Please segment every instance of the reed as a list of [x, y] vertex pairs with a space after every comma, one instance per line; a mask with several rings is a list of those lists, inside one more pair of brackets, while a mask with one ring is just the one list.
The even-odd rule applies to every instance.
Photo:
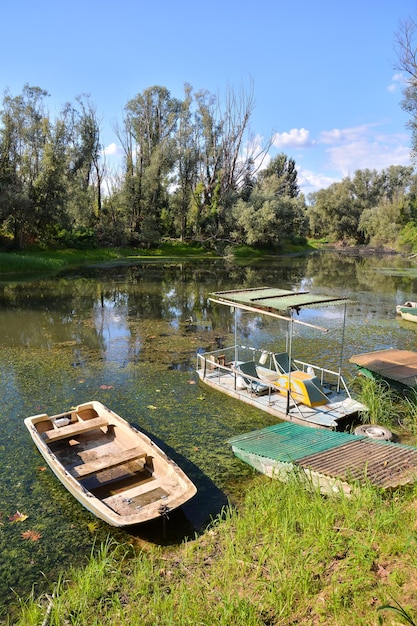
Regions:
[[360, 401], [369, 409], [361, 415], [363, 423], [377, 424], [391, 426], [397, 422], [398, 413], [401, 411], [396, 394], [388, 385], [382, 381], [380, 382], [368, 377], [359, 377], [358, 381], [359, 387], [358, 397]]
[[[296, 478], [285, 484], [258, 475], [253, 481], [240, 511], [228, 508], [200, 535], [176, 547], [151, 546], [139, 552], [111, 540], [95, 549], [86, 566], [66, 572], [51, 591], [52, 605], [48, 617], [48, 625], [76, 624], [82, 626], [119, 624], [124, 625], [142, 624], [146, 626], [157, 624], [259, 626], [263, 624], [333, 624], [351, 626], [354, 615], [355, 625], [388, 624], [391, 599], [396, 597], [405, 614], [414, 619], [417, 548], [415, 537], [415, 489], [411, 487], [394, 494], [384, 493], [370, 486], [362, 488], [352, 497], [327, 498], [316, 491], [307, 491]], [[33, 596], [21, 604], [10, 624], [29, 626], [42, 623], [50, 603]]]

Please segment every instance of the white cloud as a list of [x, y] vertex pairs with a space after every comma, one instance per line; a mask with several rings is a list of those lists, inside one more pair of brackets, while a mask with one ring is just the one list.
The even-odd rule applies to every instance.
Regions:
[[331, 177], [325, 174], [318, 174], [306, 169], [301, 168], [297, 168], [298, 174], [298, 182], [302, 192], [306, 195], [309, 193], [328, 187], [332, 184], [339, 181], [340, 179], [335, 177]]
[[115, 142], [112, 143], [105, 147], [103, 151], [106, 156], [115, 157], [120, 157], [122, 154], [122, 150]]
[[387, 91], [392, 92], [396, 91], [399, 88], [403, 88], [407, 82], [405, 76], [401, 72], [393, 75], [392, 80], [392, 82], [388, 85], [387, 90]]
[[411, 161], [410, 154], [410, 148], [408, 144], [409, 137], [405, 134], [397, 133], [393, 135], [375, 132], [377, 124], [370, 124], [361, 126], [322, 132], [318, 142], [328, 146], [325, 151], [328, 158], [327, 169], [339, 172], [343, 176], [347, 176], [360, 169], [372, 169], [381, 170], [393, 165], [410, 165]]
[[329, 157], [329, 167], [334, 170], [339, 171], [344, 177], [353, 174], [356, 170], [369, 169], [381, 170], [387, 168], [392, 165], [410, 165], [411, 161], [410, 156], [410, 150], [409, 146], [398, 144], [394, 146], [392, 141], [385, 143], [378, 141], [368, 141], [365, 139], [348, 143], [330, 148], [327, 152]]
[[[405, 133], [395, 133], [391, 134], [383, 132], [384, 123], [372, 123], [344, 128], [337, 128], [321, 131], [316, 139], [311, 136], [309, 131], [305, 129], [298, 131], [294, 129], [289, 132], [278, 134], [273, 144], [275, 148], [286, 148], [291, 155], [291, 148], [297, 148], [297, 163], [298, 179], [301, 190], [305, 194], [325, 188], [347, 176], [353, 176], [356, 170], [370, 169], [380, 171], [392, 165], [401, 165], [408, 166], [412, 164], [410, 153], [409, 136]], [[308, 151], [302, 149], [309, 147]]]
[[273, 146], [278, 149], [283, 148], [287, 148], [306, 147], [312, 144], [310, 137], [310, 132], [304, 128], [298, 129], [293, 128], [288, 132], [280, 133], [276, 133], [273, 138], [272, 143]]
[[379, 125], [375, 123], [373, 124], [367, 124], [354, 127], [350, 127], [342, 129], [333, 129], [329, 131], [323, 131], [320, 133], [318, 143], [323, 144], [337, 144], [349, 141], [354, 141], [359, 140], [365, 136], [369, 135], [374, 127]]

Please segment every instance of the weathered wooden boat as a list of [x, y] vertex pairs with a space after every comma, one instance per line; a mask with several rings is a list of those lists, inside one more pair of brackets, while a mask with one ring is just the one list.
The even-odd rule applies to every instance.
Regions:
[[401, 350], [394, 348], [387, 349], [353, 355], [348, 359], [351, 363], [355, 364], [360, 374], [378, 380], [385, 380], [389, 385], [401, 390], [417, 387], [417, 353], [409, 350]]
[[396, 310], [397, 314], [401, 315], [401, 318], [406, 321], [417, 322], [417, 302], [409, 301], [404, 303], [404, 305], [397, 305]]
[[342, 432], [307, 428], [295, 424], [282, 423], [233, 437], [229, 441], [235, 456], [269, 477], [284, 481], [295, 475], [305, 482], [306, 487], [318, 489], [323, 493], [330, 494], [343, 492], [349, 495], [357, 485], [369, 483], [383, 489], [393, 489], [405, 484], [417, 481], [417, 448], [405, 445]]
[[293, 324], [300, 324], [323, 331], [327, 330], [293, 318], [293, 313], [305, 307], [322, 307], [332, 305], [344, 305], [346, 314], [347, 299], [270, 288], [221, 292], [210, 294], [209, 301], [231, 308], [235, 315], [235, 335], [237, 326], [236, 311], [241, 310], [269, 316], [289, 322], [290, 329], [284, 352], [275, 352], [239, 345], [236, 338], [233, 346], [197, 354], [197, 371], [200, 381], [228, 395], [260, 409], [280, 419], [308, 426], [334, 429], [352, 420], [367, 409], [364, 405], [353, 398], [339, 369], [335, 371], [319, 365], [293, 358], [292, 349]]
[[190, 500], [196, 494], [196, 487], [178, 465], [171, 459], [144, 433], [136, 429], [118, 415], [96, 400], [78, 405], [75, 409], [56, 415], [39, 414], [26, 418], [25, 423], [37, 448], [53, 472], [74, 497], [94, 515], [113, 526], [120, 527], [135, 525], [163, 516]]

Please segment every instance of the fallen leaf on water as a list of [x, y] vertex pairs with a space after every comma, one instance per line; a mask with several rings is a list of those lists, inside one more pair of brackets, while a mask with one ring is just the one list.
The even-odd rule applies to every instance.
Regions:
[[18, 511], [16, 511], [13, 515], [9, 516], [9, 521], [11, 521], [13, 523], [17, 522], [21, 522], [25, 521], [28, 517], [29, 516], [25, 514]]
[[83, 384], [85, 381], [85, 379], [81, 379], [77, 382], [80, 384]]
[[47, 467], [46, 469], [46, 466], [39, 466], [38, 469], [38, 471], [42, 471], [40, 472], [46, 471]]
[[196, 384], [196, 381], [192, 380], [190, 380], [189, 379], [188, 384], [192, 385]]
[[99, 387], [102, 389], [112, 389], [115, 387], [111, 385], [106, 385], [104, 384]]
[[152, 410], [156, 410], [158, 408], [154, 405], [148, 405], [147, 408]]
[[38, 531], [32, 530], [28, 530], [21, 533], [21, 537], [25, 540], [37, 541], [43, 536]]

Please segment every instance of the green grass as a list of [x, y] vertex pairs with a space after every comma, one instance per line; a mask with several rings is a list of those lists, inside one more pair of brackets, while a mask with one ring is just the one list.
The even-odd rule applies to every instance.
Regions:
[[212, 255], [199, 246], [184, 244], [180, 242], [168, 242], [155, 249], [111, 248], [94, 248], [89, 250], [67, 249], [33, 249], [20, 252], [0, 252], [0, 273], [9, 276], [19, 274], [30, 275], [42, 273], [56, 273], [63, 269], [98, 263], [106, 263], [120, 261], [130, 262], [134, 259], [147, 258], [157, 259], [174, 257], [185, 258], [200, 256], [205, 257]]
[[[15, 275], [31, 276], [41, 274], [54, 274], [66, 268], [77, 267], [90, 264], [120, 262], [130, 263], [136, 259], [195, 258], [211, 258], [217, 255], [214, 252], [205, 248], [200, 244], [195, 242], [184, 242], [177, 240], [165, 240], [156, 248], [143, 249], [137, 248], [95, 248], [87, 249], [65, 248], [47, 249], [36, 247], [32, 247], [19, 252], [0, 252], [0, 273], [6, 276]], [[228, 246], [229, 252], [237, 259], [259, 258], [271, 254], [251, 247], [249, 246]], [[312, 245], [304, 243], [296, 243], [288, 241], [280, 254], [286, 254], [311, 250]]]
[[130, 545], [119, 545], [111, 540], [95, 549], [85, 567], [70, 570], [51, 588], [50, 595], [22, 600], [9, 624], [30, 626], [41, 624], [49, 608], [49, 625], [75, 624], [82, 626], [121, 624], [166, 625], [234, 625], [238, 626], [335, 624], [342, 626], [378, 624], [392, 624], [389, 607], [398, 603], [410, 617], [415, 616], [417, 605], [416, 587], [417, 539], [415, 516], [415, 490], [410, 487], [397, 494], [383, 493], [372, 487], [361, 488], [354, 497], [326, 498], [318, 493], [305, 490], [297, 480], [284, 484], [257, 475], [239, 512], [228, 508], [202, 535], [179, 546], [166, 548], [153, 546], [137, 551]]
[[377, 381], [369, 377], [362, 376], [357, 378], [357, 383], [359, 387], [359, 399], [369, 410], [362, 415], [362, 420], [364, 423], [377, 424], [388, 426], [393, 426], [398, 424], [398, 416], [403, 411], [404, 405], [398, 398], [396, 393], [391, 389], [387, 383]]

